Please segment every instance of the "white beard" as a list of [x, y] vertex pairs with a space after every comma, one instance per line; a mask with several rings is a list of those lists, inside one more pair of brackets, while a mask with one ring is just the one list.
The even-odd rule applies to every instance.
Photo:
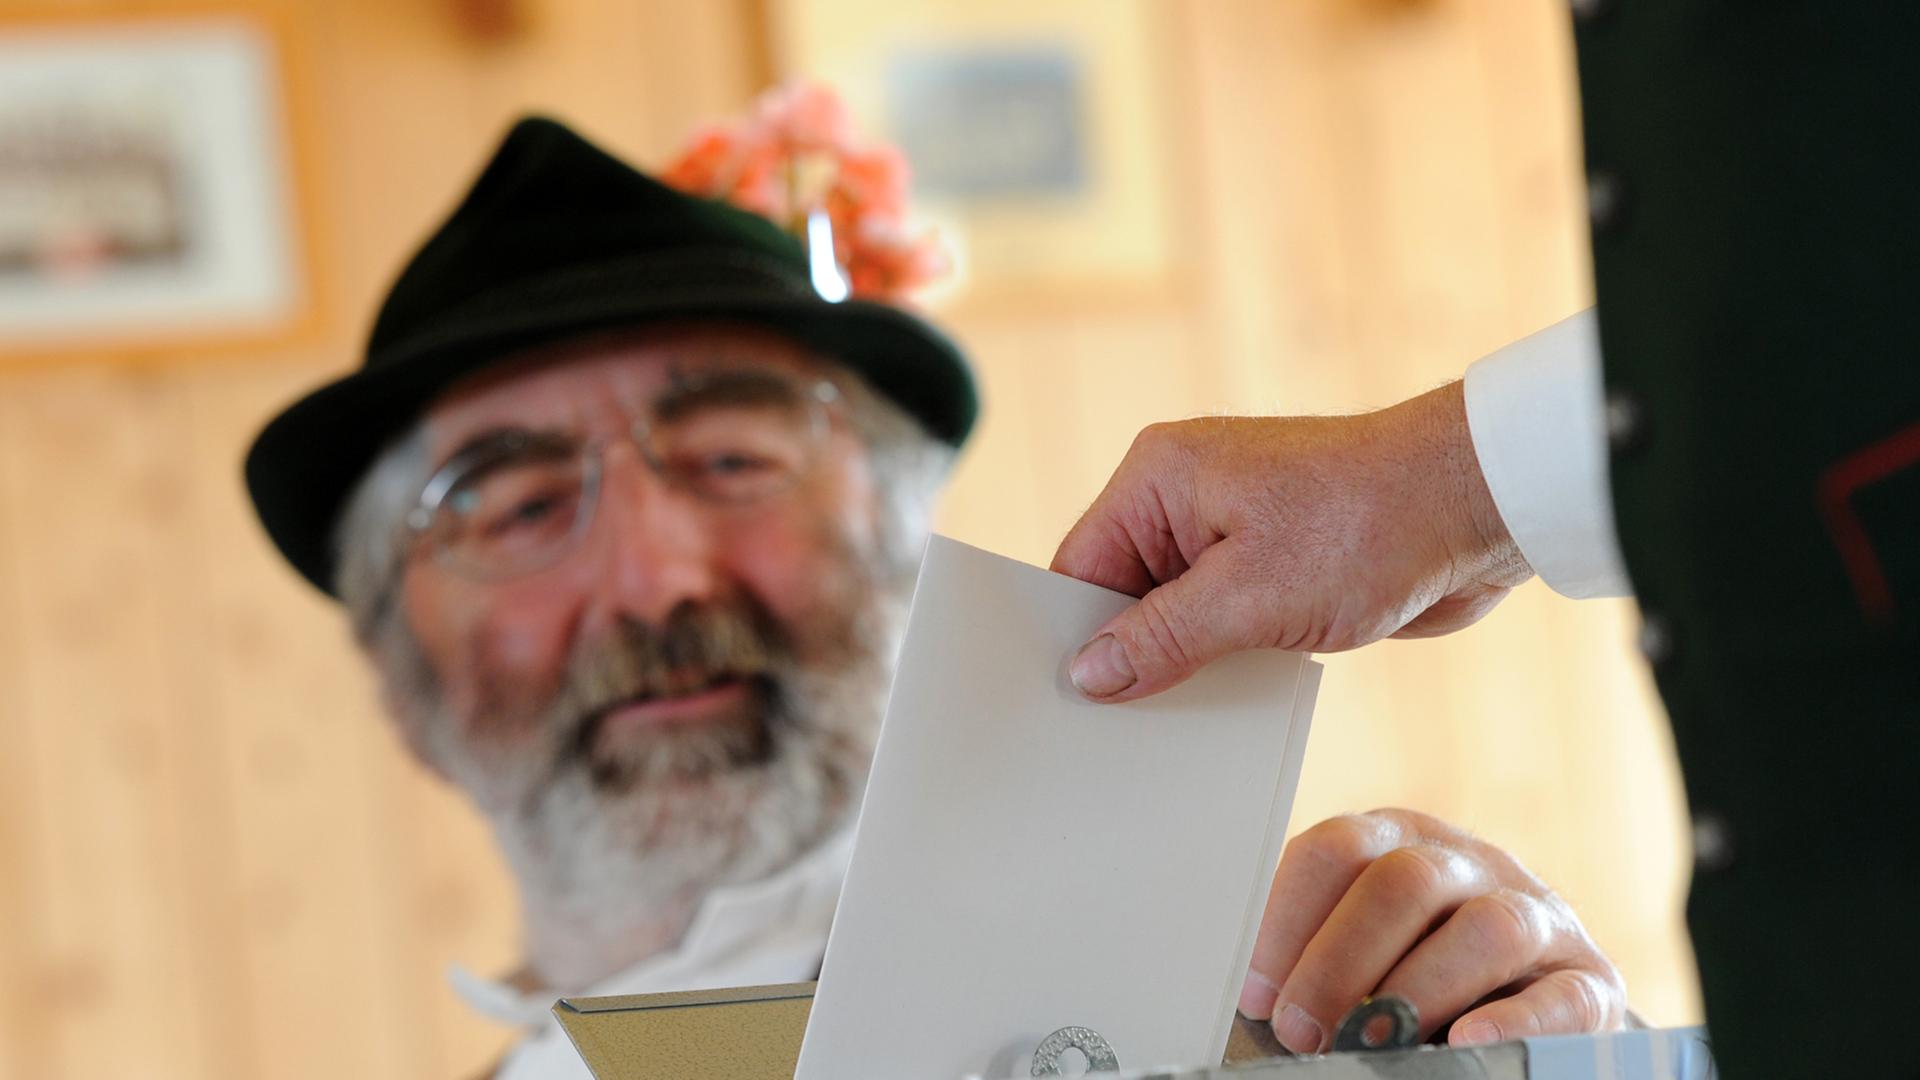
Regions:
[[906, 581], [868, 581], [840, 598], [851, 612], [827, 656], [777, 659], [766, 675], [774, 691], [752, 753], [742, 756], [739, 731], [689, 729], [638, 771], [611, 781], [567, 748], [578, 728], [547, 722], [536, 736], [500, 745], [477, 743], [445, 704], [423, 655], [387, 656], [388, 696], [415, 752], [464, 790], [490, 822], [519, 885], [530, 973], [554, 992], [575, 993], [678, 942], [710, 890], [776, 874], [848, 824], [859, 805], [885, 703], [909, 594]]
[[716, 888], [763, 878], [785, 868], [849, 823], [861, 797], [884, 702], [891, 651], [868, 670], [786, 676], [784, 714], [768, 727], [773, 744], [765, 760], [726, 768], [692, 779], [642, 780], [611, 794], [578, 769], [566, 773], [523, 811], [492, 815], [497, 837], [521, 887], [528, 951], [543, 983], [565, 992], [581, 992], [618, 969], [678, 942], [706, 894]]

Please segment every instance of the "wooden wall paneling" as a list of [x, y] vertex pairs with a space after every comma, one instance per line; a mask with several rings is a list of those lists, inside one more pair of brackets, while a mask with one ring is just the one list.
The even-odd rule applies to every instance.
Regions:
[[936, 519], [936, 529], [969, 543], [1009, 555], [1029, 555], [1035, 546], [1030, 523], [1042, 517], [1043, 499], [1039, 479], [1043, 460], [1059, 448], [1049, 418], [1050, 403], [1036, 401], [1026, 390], [1023, 373], [1028, 367], [1049, 361], [1046, 352], [1023, 333], [1024, 327], [953, 326], [956, 336], [970, 355], [983, 404], [980, 420], [942, 494]]
[[1286, 34], [1293, 5], [1227, 1], [1181, 3], [1168, 44], [1182, 52], [1175, 66], [1192, 81], [1184, 92], [1190, 111], [1177, 126], [1184, 132], [1200, 186], [1192, 193], [1205, 260], [1200, 267], [1202, 365], [1215, 369], [1221, 411], [1297, 412], [1305, 402], [1352, 401], [1340, 387], [1347, 371], [1337, 305], [1326, 292], [1343, 255], [1326, 195], [1339, 171], [1319, 164], [1327, 145], [1309, 93], [1326, 65], [1320, 55]]
[[970, 311], [948, 327], [970, 357], [984, 400], [983, 417], [942, 497], [937, 527], [972, 544], [1045, 565], [1075, 517], [1098, 493], [1138, 428], [1151, 421], [1155, 406], [1180, 408], [1193, 397], [1187, 357], [1189, 326], [1178, 310], [1156, 307], [1132, 316], [1104, 312], [1097, 318], [1042, 318]]
[[1203, 355], [1188, 312], [1172, 307], [1146, 306], [1137, 311], [1108, 313], [1067, 323], [1065, 344], [1047, 368], [1055, 378], [1039, 386], [1040, 400], [1051, 402], [1067, 429], [1062, 434], [1043, 515], [1035, 520], [1043, 548], [1035, 558], [1046, 563], [1060, 540], [1104, 486], [1142, 428], [1157, 422], [1208, 413], [1211, 361]]
[[[1416, 65], [1444, 65], [1448, 60], [1427, 5], [1310, 2], [1294, 4], [1194, 4], [1187, 8], [1201, 110], [1198, 122], [1209, 204], [1220, 208], [1210, 231], [1219, 255], [1209, 279], [1227, 335], [1223, 359], [1235, 367], [1237, 390], [1258, 407], [1286, 412], [1374, 406], [1397, 400], [1424, 381], [1401, 337], [1412, 289], [1420, 286], [1401, 265], [1429, 250], [1426, 233], [1398, 231], [1399, 204], [1420, 200], [1419, 179], [1469, 155], [1474, 134], [1450, 122], [1445, 132], [1419, 133], [1418, 146], [1403, 146], [1407, 102], [1378, 85], [1378, 70], [1392, 71], [1395, 49]], [[1468, 152], [1448, 147], [1444, 139], [1465, 136]], [[1430, 93], [1445, 98], [1454, 88], [1439, 85]]]
[[161, 609], [152, 582], [172, 569], [158, 563], [152, 536], [173, 527], [178, 476], [168, 476], [164, 456], [178, 427], [171, 397], [162, 386], [82, 371], [50, 373], [23, 381], [31, 407], [16, 409], [6, 435], [8, 527], [18, 577], [12, 620], [24, 628], [18, 655], [25, 707], [10, 725], [27, 737], [35, 783], [29, 815], [40, 837], [25, 877], [36, 885], [26, 989], [27, 1023], [42, 1030], [52, 1075], [199, 1076], [212, 1068], [212, 971], [194, 953], [204, 808], [194, 804], [192, 742], [176, 737], [190, 718], [177, 715], [167, 644], [175, 613]]
[[1444, 652], [1417, 642], [1388, 642], [1357, 651], [1322, 656], [1326, 669], [1292, 825], [1296, 832], [1328, 817], [1386, 806], [1409, 807], [1453, 821], [1458, 815], [1458, 789], [1476, 778], [1440, 767], [1453, 743], [1466, 735], [1451, 723], [1458, 717], [1453, 675]]
[[753, 41], [755, 4], [591, 1], [561, 5], [529, 4], [526, 30], [498, 42], [475, 42], [457, 36], [449, 5], [392, 4], [379, 0], [347, 0], [307, 14], [317, 81], [326, 88], [325, 108], [314, 133], [325, 168], [321, 214], [339, 254], [340, 346], [359, 342], [380, 296], [414, 246], [450, 211], [516, 116], [546, 110], [640, 163], [662, 161], [697, 124], [741, 109], [764, 77]]
[[662, 164], [698, 126], [738, 112], [773, 79], [765, 60], [759, 4], [736, 1], [696, 4], [659, 0], [576, 0], [563, 10], [549, 9], [522, 38], [475, 56], [476, 128], [503, 130], [510, 117], [529, 110], [549, 110], [613, 145], [641, 166]]
[[[1489, 129], [1505, 121], [1482, 108], [1485, 73], [1473, 47], [1472, 5], [1456, 3], [1316, 5], [1329, 18], [1328, 38], [1337, 46], [1365, 167], [1357, 188], [1366, 198], [1348, 202], [1349, 241], [1361, 255], [1348, 294], [1364, 305], [1368, 317], [1355, 321], [1357, 356], [1393, 384], [1379, 387], [1395, 397], [1413, 388], [1401, 380], [1430, 384], [1456, 376], [1468, 360], [1512, 337], [1498, 323], [1505, 275], [1498, 243], [1501, 191], [1489, 166]], [[1535, 273], [1568, 274], [1572, 265], [1532, 267]]]
[[1665, 1023], [1697, 1022], [1702, 1012], [1681, 905], [1690, 866], [1685, 799], [1671, 745], [1671, 732], [1651, 680], [1630, 644], [1639, 618], [1631, 601], [1578, 604], [1582, 640], [1567, 643], [1569, 663], [1556, 665], [1561, 674], [1560, 701], [1582, 703], [1577, 715], [1560, 717], [1568, 756], [1560, 796], [1590, 808], [1557, 849], [1540, 857], [1571, 896], [1605, 897], [1605, 905], [1595, 905], [1588, 926], [1628, 974], [1631, 997], [1642, 1014]]
[[253, 995], [234, 1012], [255, 1034], [274, 1076], [425, 1076], [439, 1073], [429, 1014], [414, 988], [420, 972], [401, 914], [395, 779], [403, 773], [378, 722], [369, 681], [350, 655], [342, 626], [330, 607], [287, 570], [261, 536], [236, 480], [241, 449], [263, 418], [314, 379], [311, 364], [261, 364], [227, 370], [212, 390], [196, 397], [196, 424], [186, 451], [206, 483], [197, 493], [209, 565], [216, 568], [205, 584], [215, 627], [208, 644], [215, 672], [214, 698], [226, 724], [222, 765], [233, 803], [245, 809], [235, 824], [237, 873], [246, 917], [231, 931], [241, 939]]
[[232, 802], [220, 771], [225, 730], [212, 693], [213, 679], [207, 649], [212, 623], [205, 582], [215, 568], [207, 562], [203, 523], [194, 494], [206, 484], [186, 450], [198, 425], [189, 383], [152, 370], [109, 373], [140, 414], [152, 414], [151, 435], [138, 446], [137, 489], [122, 501], [145, 555], [142, 581], [157, 617], [143, 627], [158, 675], [150, 707], [163, 709], [168, 721], [159, 740], [177, 778], [167, 804], [179, 816], [178, 865], [182, 910], [168, 937], [182, 966], [172, 989], [207, 1052], [201, 1062], [182, 1061], [179, 1076], [259, 1075], [267, 1063], [251, 1030], [235, 1027], [227, 1011], [250, 993], [244, 957], [231, 929], [243, 914], [235, 864], [234, 822], [243, 809]]
[[[1481, 647], [1451, 655], [1459, 676], [1450, 724], [1468, 735], [1451, 743], [1436, 765], [1450, 772], [1473, 776], [1476, 782], [1462, 786], [1455, 796], [1463, 823], [1500, 837], [1519, 829], [1533, 859], [1560, 850], [1558, 843], [1539, 843], [1569, 823], [1556, 810], [1566, 804], [1568, 778], [1585, 767], [1577, 752], [1577, 721], [1602, 722], [1592, 697], [1571, 692], [1589, 670], [1625, 666], [1617, 641], [1599, 641], [1605, 631], [1595, 631], [1605, 604], [1573, 605], [1535, 580], [1517, 590], [1473, 632]], [[1538, 863], [1535, 869], [1561, 883], [1566, 867]]]
[[[943, 496], [939, 527], [961, 539], [1030, 562], [1046, 565], [1070, 524], [1099, 491], [1137, 427], [1132, 418], [1097, 415], [1119, 380], [1154, 381], [1128, 365], [1129, 358], [1093, 347], [1080, 327], [1042, 319], [974, 319], [953, 325], [953, 332], [972, 359], [984, 401], [983, 418]], [[1087, 371], [1104, 364], [1108, 370], [1096, 381], [1088, 381]], [[1139, 326], [1123, 324], [1110, 332], [1121, 337]], [[1153, 316], [1145, 325], [1162, 326], [1165, 316]], [[1110, 458], [1100, 455], [1100, 446], [1114, 451]]]
[[[388, 754], [400, 764], [399, 795], [409, 868], [403, 888], [392, 900], [404, 913], [406, 931], [413, 939], [409, 983], [425, 1008], [439, 1049], [439, 1077], [478, 1077], [499, 1058], [516, 1034], [512, 1029], [477, 1014], [453, 993], [447, 979], [448, 966], [458, 964], [485, 979], [516, 969], [521, 959], [515, 888], [485, 823], [463, 797], [419, 767], [393, 738]], [[348, 717], [351, 722], [385, 724], [383, 716]]]
[[465, 184], [477, 173], [499, 132], [480, 128], [471, 119], [473, 50], [451, 39], [452, 5], [440, 3], [393, 3], [386, 0], [342, 0], [305, 7], [301, 22], [321, 103], [305, 139], [311, 155], [320, 161], [315, 213], [335, 255], [331, 268], [339, 301], [323, 347], [332, 350], [331, 364], [343, 368], [353, 363], [372, 321], [375, 306], [409, 254], [452, 209]]
[[[1487, 151], [1500, 196], [1497, 230], [1490, 238], [1504, 252], [1506, 323], [1517, 335], [1593, 303], [1578, 95], [1575, 91], [1572, 31], [1567, 9], [1550, 3], [1514, 7], [1469, 5], [1464, 13], [1472, 22], [1483, 108], [1487, 116]], [[1564, 93], [1542, 93], [1546, 86], [1563, 86]], [[1565, 268], [1563, 272], [1539, 273], [1541, 267]]]
[[13, 1080], [54, 1074], [51, 1029], [36, 1022], [38, 989], [33, 974], [40, 956], [39, 904], [46, 891], [39, 878], [40, 848], [49, 841], [49, 830], [40, 817], [36, 732], [29, 719], [24, 638], [29, 631], [21, 617], [20, 582], [25, 572], [15, 551], [15, 536], [23, 530], [10, 520], [21, 512], [11, 474], [21, 460], [8, 434], [18, 428], [21, 404], [16, 395], [0, 393], [0, 720], [6, 724], [8, 742], [0, 757], [0, 1079]]
[[[1206, 162], [1209, 237], [1218, 253], [1208, 279], [1226, 362], [1235, 367], [1237, 389], [1263, 405], [1290, 411], [1309, 401], [1321, 408], [1383, 404], [1457, 371], [1463, 360], [1507, 339], [1485, 319], [1491, 305], [1503, 306], [1506, 265], [1501, 217], [1506, 194], [1485, 167], [1489, 139], [1507, 120], [1489, 115], [1468, 7], [1455, 4], [1357, 4], [1316, 2], [1282, 5], [1243, 3], [1188, 5], [1182, 36], [1200, 105], [1194, 123], [1197, 152]], [[1559, 266], [1529, 266], [1527, 278], [1557, 280], [1578, 268], [1571, 252]], [[1530, 148], [1539, 140], [1516, 134]]]
[[503, 969], [512, 958], [512, 895], [487, 836], [463, 803], [417, 767], [391, 737], [339, 612], [281, 566], [253, 518], [237, 479], [243, 446], [270, 412], [323, 374], [306, 362], [197, 372], [187, 385], [196, 421], [182, 451], [198, 477], [220, 478], [196, 491], [195, 521], [203, 523], [206, 572], [192, 581], [209, 605], [202, 667], [238, 676], [217, 679], [223, 784], [243, 808], [239, 917], [222, 927], [221, 939], [242, 952], [241, 994], [224, 995], [233, 1032], [254, 1032], [272, 1075], [321, 1075], [340, 1069], [363, 1075], [471, 1075], [496, 1059], [510, 1033], [469, 1014], [443, 982], [445, 964], [459, 959], [486, 973]]

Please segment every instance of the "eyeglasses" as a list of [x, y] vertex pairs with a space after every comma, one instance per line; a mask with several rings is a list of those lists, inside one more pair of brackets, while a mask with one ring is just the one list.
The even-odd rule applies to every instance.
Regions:
[[679, 380], [622, 434], [585, 439], [565, 434], [516, 429], [492, 433], [461, 449], [429, 479], [406, 522], [417, 543], [429, 545], [433, 557], [464, 576], [483, 581], [501, 581], [550, 568], [575, 549], [590, 529], [601, 490], [606, 447], [623, 438], [631, 439], [651, 469], [670, 486], [717, 506], [746, 507], [790, 489], [813, 470], [831, 424], [838, 391], [830, 381], [796, 382], [764, 372], [730, 372]]

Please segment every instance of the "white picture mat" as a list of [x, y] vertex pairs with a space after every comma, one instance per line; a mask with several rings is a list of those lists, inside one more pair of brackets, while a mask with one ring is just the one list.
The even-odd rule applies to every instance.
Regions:
[[935, 536], [928, 549], [796, 1080], [1027, 1075], [1033, 1049], [1057, 1028], [1086, 1025], [1109, 1039], [1124, 1069], [1217, 1062], [1221, 1056], [1298, 779], [1319, 668], [1303, 655], [1263, 650], [1222, 659], [1180, 687], [1142, 703], [1099, 706], [1080, 699], [1066, 679], [1065, 660], [1086, 636], [1132, 601], [1124, 596]]
[[240, 20], [198, 19], [111, 28], [11, 29], [0, 35], [0, 109], [21, 110], [43, 103], [150, 115], [186, 163], [193, 255], [182, 265], [119, 268], [78, 282], [14, 275], [0, 278], [0, 340], [111, 336], [133, 331], [267, 325], [291, 316], [298, 307], [300, 286], [287, 187], [287, 170], [279, 112], [280, 92], [269, 39], [260, 28]]

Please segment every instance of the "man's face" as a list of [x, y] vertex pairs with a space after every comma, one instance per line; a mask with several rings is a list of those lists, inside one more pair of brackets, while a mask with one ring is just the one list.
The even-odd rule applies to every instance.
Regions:
[[[434, 471], [481, 478], [458, 486], [407, 556], [400, 600], [434, 699], [400, 705], [415, 745], [494, 816], [541, 844], [589, 828], [626, 847], [694, 848], [708, 872], [744, 878], [793, 852], [743, 849], [802, 845], [813, 836], [747, 837], [757, 830], [820, 831], [846, 807], [863, 775], [888, 661], [887, 609], [897, 591], [877, 555], [882, 518], [867, 449], [844, 414], [849, 377], [777, 335], [746, 328], [692, 325], [545, 349], [452, 388], [425, 415], [426, 451]], [[641, 419], [647, 450], [631, 437]]]

